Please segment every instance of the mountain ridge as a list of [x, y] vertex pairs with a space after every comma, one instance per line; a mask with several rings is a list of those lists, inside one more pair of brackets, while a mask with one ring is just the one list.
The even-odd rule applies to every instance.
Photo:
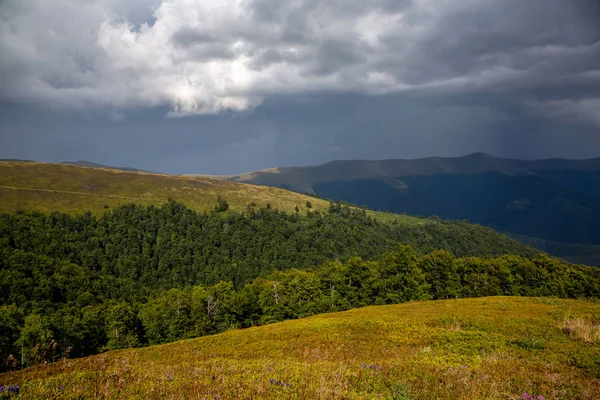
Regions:
[[[337, 160], [316, 166], [302, 167], [285, 167], [228, 177], [232, 181], [285, 188], [294, 191], [366, 206], [375, 210], [426, 216], [436, 215], [442, 218], [461, 219], [489, 226], [500, 231], [552, 242], [591, 245], [600, 245], [600, 233], [596, 227], [600, 224], [600, 158], [580, 159], [551, 158], [539, 160], [504, 159], [483, 153], [475, 153], [460, 157], [433, 157], [417, 159], [359, 160]], [[594, 257], [596, 266], [599, 254]]]

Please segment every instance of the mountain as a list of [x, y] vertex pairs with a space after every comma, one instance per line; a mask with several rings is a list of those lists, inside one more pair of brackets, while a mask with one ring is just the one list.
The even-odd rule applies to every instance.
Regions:
[[493, 297], [485, 298], [416, 302], [395, 305], [367, 307], [344, 312], [332, 313], [241, 330], [231, 330], [220, 334], [144, 348], [114, 351], [82, 359], [68, 359], [15, 372], [0, 374], [0, 383], [13, 392], [18, 389], [20, 399], [64, 398], [131, 399], [381, 399], [549, 399], [554, 398], [595, 399], [599, 392], [600, 353], [598, 329], [593, 327], [589, 315], [597, 314], [598, 306], [593, 302], [544, 298]]
[[535, 161], [496, 158], [482, 152], [458, 158], [442, 158], [438, 157], [410, 160], [363, 161], [359, 160], [335, 161], [312, 167], [285, 167], [228, 177], [229, 180], [284, 188], [299, 192], [313, 193], [320, 197], [345, 201], [378, 210], [426, 216], [435, 215], [442, 218], [461, 219], [489, 226], [501, 231], [529, 237], [539, 240], [563, 243], [596, 245], [600, 243], [600, 158], [585, 160], [551, 159]]

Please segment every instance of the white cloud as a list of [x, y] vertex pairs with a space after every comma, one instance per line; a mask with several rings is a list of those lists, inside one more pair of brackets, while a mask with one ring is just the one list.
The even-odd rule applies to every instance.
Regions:
[[406, 90], [471, 90], [518, 82], [547, 67], [544, 62], [562, 66], [561, 50], [573, 57], [585, 57], [588, 36], [585, 30], [571, 31], [556, 27], [574, 17], [557, 11], [557, 21], [543, 25], [530, 22], [530, 17], [540, 12], [516, 0], [409, 0], [345, 1], [317, 0], [132, 0], [128, 1], [106, 0], [4, 0], [0, 7], [0, 90], [4, 99], [68, 107], [101, 107], [120, 108], [170, 105], [170, 116], [217, 113], [226, 110], [242, 111], [257, 105], [269, 94], [296, 93], [316, 91], [352, 91], [375, 94]]

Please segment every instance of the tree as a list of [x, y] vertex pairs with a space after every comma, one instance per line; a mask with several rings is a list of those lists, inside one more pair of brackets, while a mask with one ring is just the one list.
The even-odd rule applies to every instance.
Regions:
[[136, 347], [140, 344], [137, 323], [138, 323], [136, 310], [131, 305], [125, 302], [120, 302], [108, 307], [106, 311], [106, 317], [107, 327], [106, 329], [108, 341], [105, 347], [108, 350]]
[[217, 202], [218, 202], [217, 206], [214, 208], [215, 212], [224, 212], [228, 210], [229, 209], [229, 205], [227, 201], [223, 198], [220, 196], [218, 196]]
[[380, 275], [374, 286], [377, 290], [377, 303], [384, 304], [399, 303], [414, 300], [423, 300], [428, 298], [429, 285], [426, 282], [425, 277], [418, 264], [418, 260], [413, 250], [412, 246], [399, 244], [394, 252], [385, 254], [377, 261], [378, 271]]
[[458, 297], [460, 293], [460, 279], [455, 267], [453, 255], [445, 250], [437, 250], [427, 255], [421, 260], [420, 265], [425, 275], [425, 279], [431, 285], [430, 292], [434, 299], [445, 299]]
[[171, 289], [153, 300], [145, 304], [140, 308], [139, 317], [142, 322], [149, 344], [156, 344], [164, 343], [181, 339], [186, 336], [186, 332], [190, 326], [190, 310], [189, 297], [182, 290], [176, 289]]
[[54, 342], [53, 337], [53, 333], [47, 318], [37, 314], [30, 314], [25, 317], [23, 329], [21, 329], [20, 336], [16, 343], [21, 349], [21, 365], [31, 365], [50, 360], [50, 354]]
[[14, 345], [19, 338], [23, 322], [23, 315], [22, 311], [14, 305], [10, 305], [6, 306], [0, 306], [0, 371], [6, 366], [13, 369], [16, 366], [14, 360], [19, 357], [20, 349]]
[[228, 329], [235, 326], [235, 318], [234, 305], [236, 298], [235, 288], [231, 282], [224, 282], [222, 281], [212, 286], [197, 286], [192, 288], [191, 303], [191, 319], [193, 326], [193, 334], [197, 336], [216, 332]]

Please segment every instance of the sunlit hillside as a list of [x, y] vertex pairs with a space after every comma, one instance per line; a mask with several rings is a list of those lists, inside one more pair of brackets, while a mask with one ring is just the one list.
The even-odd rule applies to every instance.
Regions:
[[107, 209], [131, 202], [147, 205], [164, 203], [170, 199], [176, 200], [197, 211], [210, 210], [217, 204], [217, 198], [221, 196], [227, 200], [232, 210], [243, 211], [252, 203], [262, 208], [269, 202], [273, 208], [291, 212], [297, 206], [301, 209], [305, 209], [307, 200], [316, 210], [323, 210], [329, 205], [326, 201], [280, 189], [246, 184], [235, 183], [216, 179], [121, 171], [112, 169], [92, 168], [61, 164], [12, 162], [0, 162], [0, 212], [11, 212], [17, 210], [34, 210], [44, 212], [58, 211], [72, 213], [90, 211], [96, 214], [102, 214]]
[[83, 359], [59, 361], [52, 364], [0, 375], [0, 385], [19, 387], [19, 399], [82, 399], [87, 398], [114, 399], [479, 399], [599, 399], [600, 392], [600, 305], [594, 302], [543, 298], [493, 297], [487, 298], [420, 302], [358, 309], [219, 334], [160, 346], [111, 352]]

